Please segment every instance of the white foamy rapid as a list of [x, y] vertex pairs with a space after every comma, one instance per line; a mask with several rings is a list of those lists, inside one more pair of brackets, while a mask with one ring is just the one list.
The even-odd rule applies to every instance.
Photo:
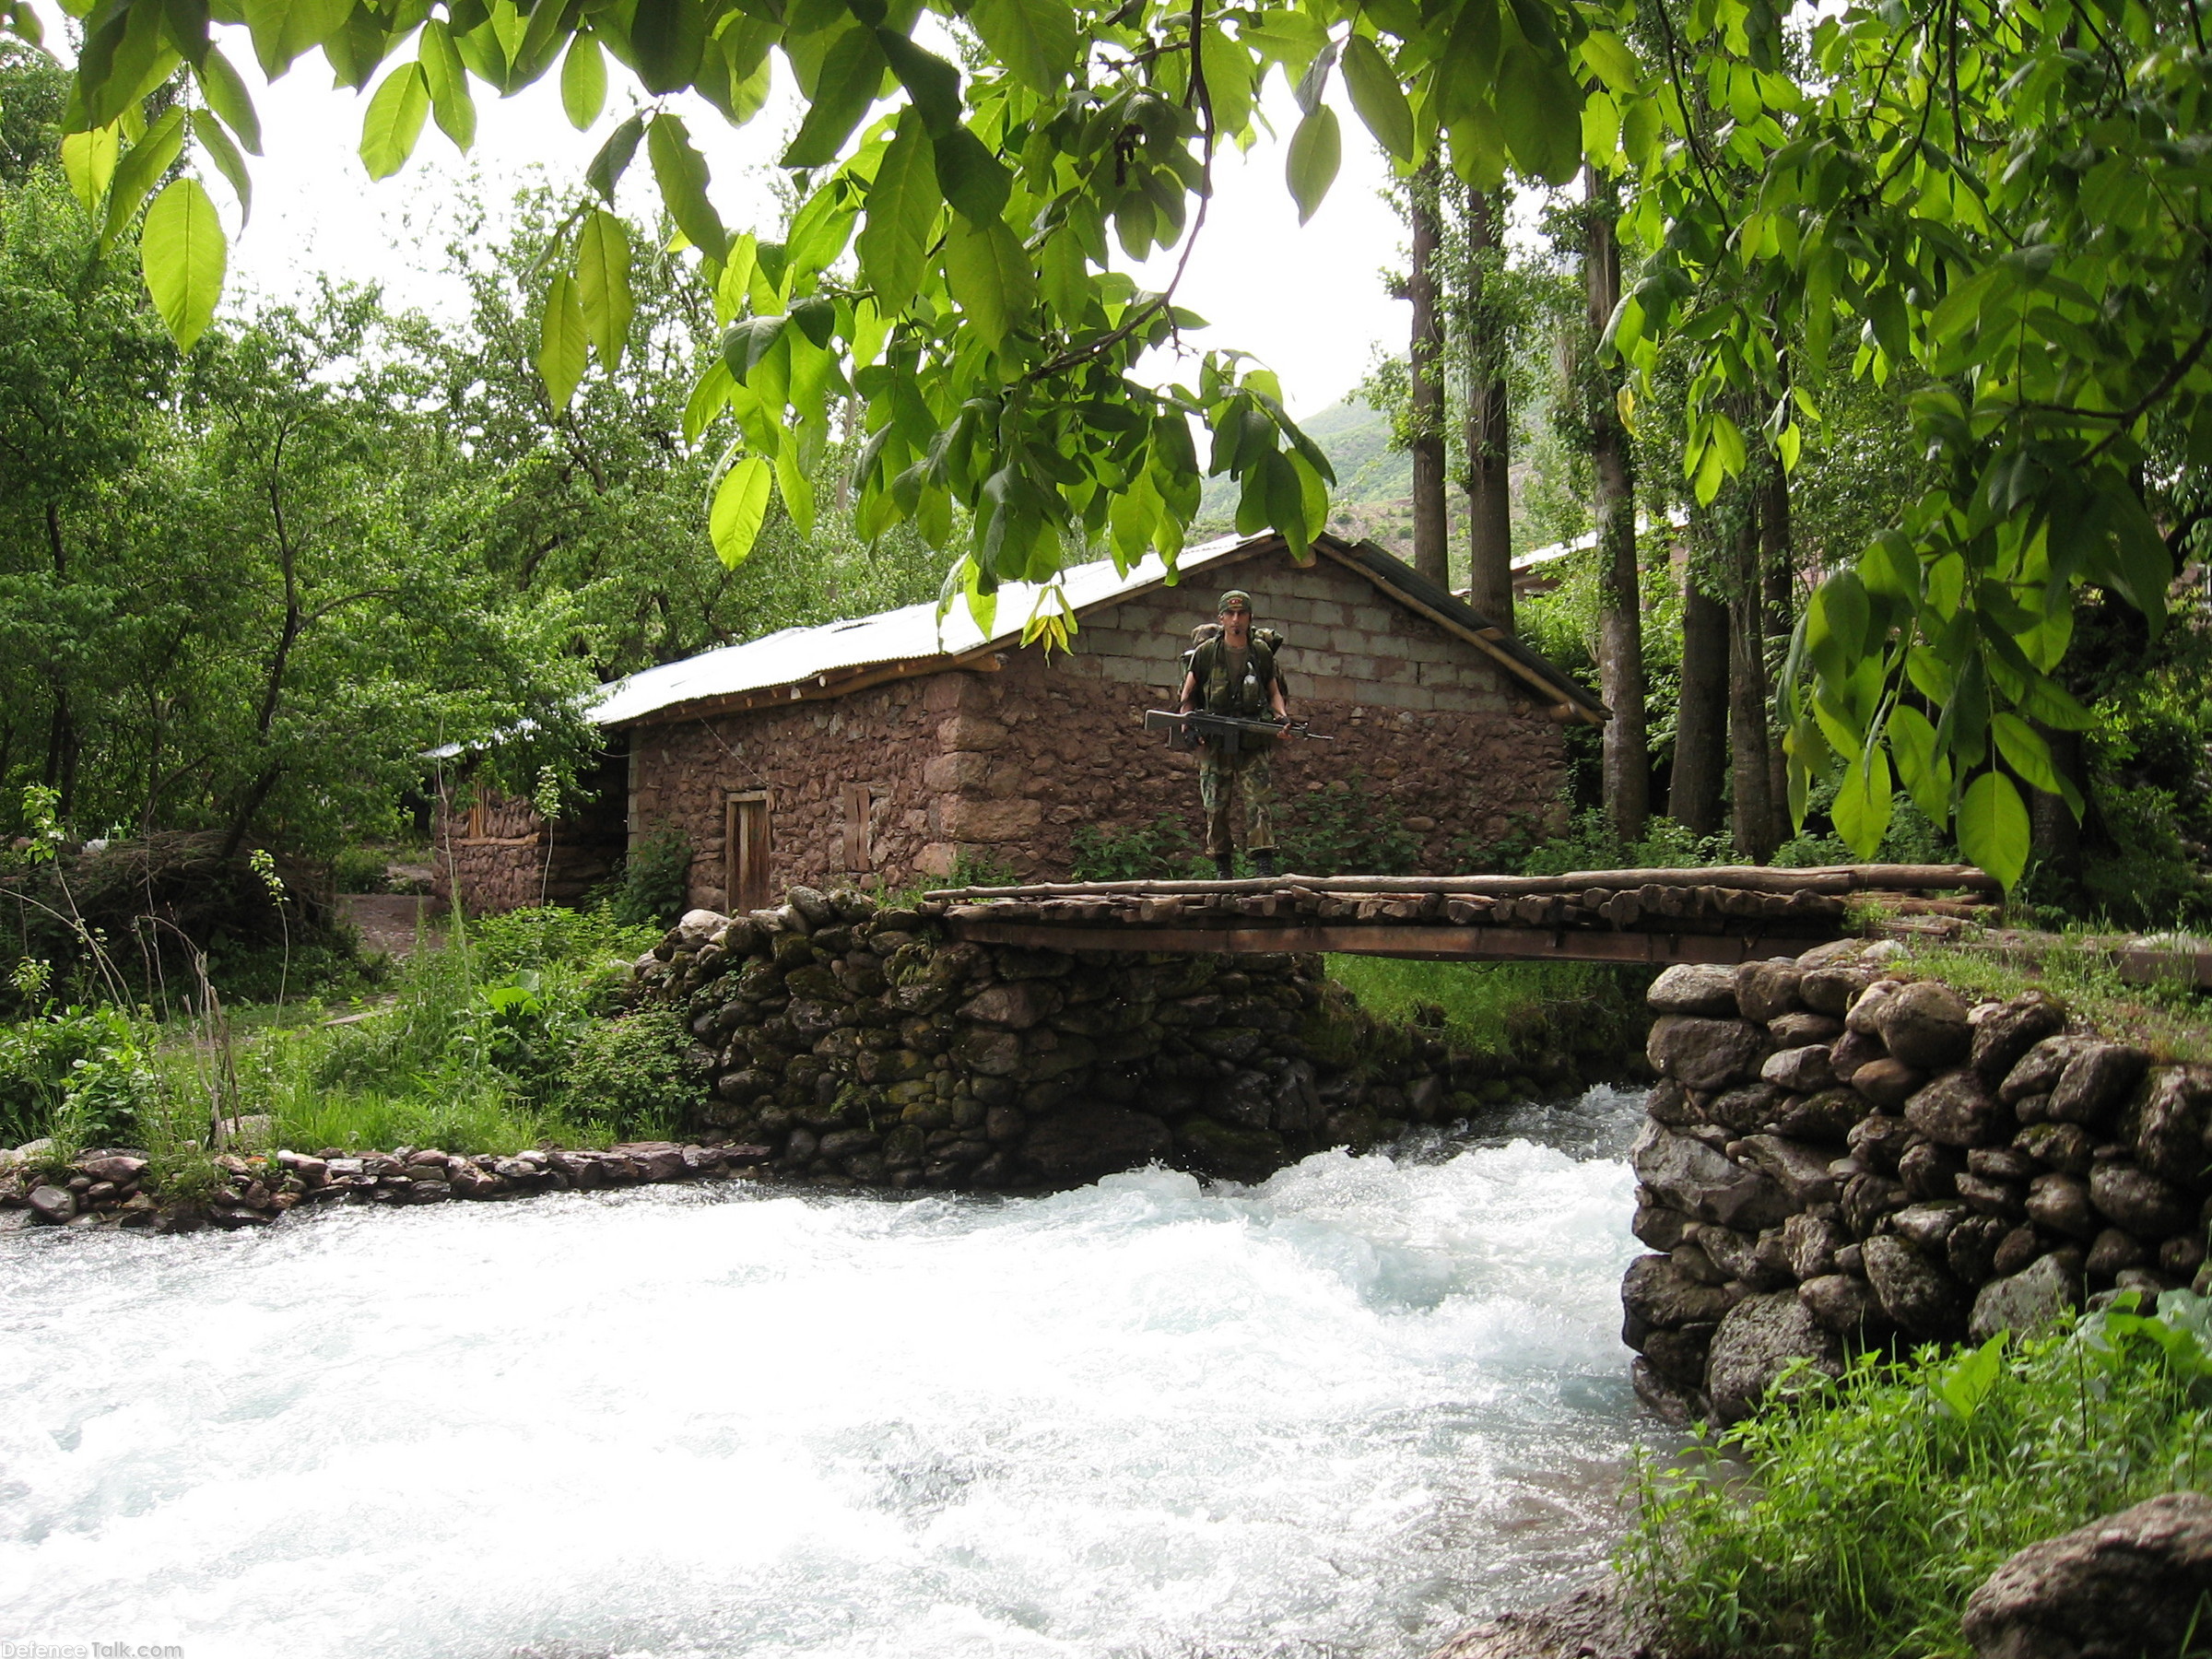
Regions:
[[1501, 1135], [1392, 1157], [1321, 1154], [1254, 1188], [1205, 1190], [1186, 1176], [1151, 1171], [1050, 1197], [999, 1201], [799, 1196], [737, 1184], [336, 1215], [253, 1236], [12, 1235], [0, 1248], [0, 1642], [180, 1644], [188, 1659], [517, 1655], [1102, 1656], [1416, 1656], [1474, 1614], [1539, 1599], [1603, 1555], [1633, 1420], [1617, 1312], [1633, 1188], [1619, 1155], [1641, 1097], [1600, 1088], [1572, 1108], [1524, 1111]]

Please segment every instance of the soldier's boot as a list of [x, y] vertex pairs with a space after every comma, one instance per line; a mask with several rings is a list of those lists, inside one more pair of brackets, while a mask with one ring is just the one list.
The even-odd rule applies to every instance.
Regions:
[[1228, 880], [1234, 878], [1234, 864], [1233, 853], [1215, 854], [1213, 861], [1216, 868], [1218, 879]]
[[1260, 877], [1274, 878], [1277, 874], [1275, 853], [1271, 850], [1252, 852], [1251, 858], [1255, 872]]

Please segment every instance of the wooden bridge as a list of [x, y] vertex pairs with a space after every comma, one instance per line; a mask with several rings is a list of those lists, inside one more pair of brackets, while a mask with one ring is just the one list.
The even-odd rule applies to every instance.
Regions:
[[1558, 876], [1303, 877], [1203, 881], [1121, 881], [944, 889], [926, 894], [921, 906], [957, 935], [982, 942], [1061, 949], [1229, 953], [1331, 952], [1433, 959], [1539, 959], [1662, 964], [1686, 962], [1726, 963], [1803, 951], [1852, 932], [1853, 903], [1893, 912], [1984, 914], [2002, 890], [1995, 879], [1971, 865], [1850, 865], [1799, 869], [1747, 866], [1573, 872]]

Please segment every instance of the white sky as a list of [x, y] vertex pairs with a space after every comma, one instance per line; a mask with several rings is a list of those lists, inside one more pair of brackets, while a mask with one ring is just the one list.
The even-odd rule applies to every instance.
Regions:
[[[508, 100], [493, 100], [479, 84], [478, 130], [466, 157], [429, 123], [406, 169], [381, 183], [370, 180], [355, 151], [365, 96], [329, 90], [319, 59], [303, 59], [286, 78], [264, 87], [241, 30], [225, 51], [253, 87], [263, 126], [265, 156], [253, 161], [254, 211], [241, 235], [220, 179], [208, 178], [232, 232], [231, 293], [281, 300], [312, 289], [317, 274], [382, 284], [390, 300], [457, 321], [462, 291], [440, 271], [452, 221], [444, 208], [456, 187], [474, 176], [487, 203], [499, 204], [533, 179], [576, 186], [607, 130], [634, 106], [636, 92], [612, 61], [607, 111], [592, 133], [577, 134], [559, 109], [556, 71]], [[1388, 164], [1347, 107], [1339, 111], [1346, 135], [1344, 167], [1315, 218], [1301, 229], [1283, 179], [1283, 153], [1297, 113], [1277, 74], [1265, 101], [1281, 135], [1217, 159], [1215, 204], [1177, 300], [1213, 325], [1185, 338], [1197, 347], [1241, 347], [1277, 371], [1294, 415], [1310, 416], [1347, 394], [1367, 371], [1378, 343], [1402, 352], [1408, 321], [1405, 306], [1386, 297], [1379, 272], [1401, 262], [1402, 228], [1379, 195]], [[735, 132], [702, 102], [684, 112], [713, 171], [712, 192], [726, 224], [763, 230], [775, 221], [769, 182], [796, 106], [786, 78], [756, 121]], [[641, 149], [623, 205], [644, 214], [655, 202]], [[1150, 287], [1167, 278], [1167, 262], [1155, 259], [1139, 276]], [[50, 18], [49, 41], [66, 39]], [[1161, 365], [1163, 380], [1187, 372]]]

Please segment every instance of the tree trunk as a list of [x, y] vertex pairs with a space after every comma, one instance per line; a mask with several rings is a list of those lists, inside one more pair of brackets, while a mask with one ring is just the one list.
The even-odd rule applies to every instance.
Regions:
[[1585, 166], [1586, 243], [1583, 261], [1588, 327], [1581, 372], [1586, 382], [1600, 587], [1599, 642], [1601, 694], [1611, 711], [1603, 739], [1602, 775], [1606, 816], [1618, 834], [1630, 841], [1642, 836], [1649, 812], [1649, 769], [1632, 474], [1629, 438], [1618, 414], [1617, 376], [1597, 360], [1597, 344], [1619, 300], [1619, 254], [1614, 229], [1618, 202], [1610, 181]]
[[1414, 565], [1418, 572], [1445, 588], [1450, 586], [1447, 535], [1442, 315], [1438, 302], [1437, 269], [1441, 241], [1438, 165], [1432, 159], [1408, 182], [1411, 265], [1406, 290], [1413, 311], [1408, 370]]
[[[2081, 877], [2080, 826], [2062, 796], [2026, 787], [2024, 791], [2030, 812], [2031, 854], [2043, 877], [2053, 878], [2068, 895], [2077, 893]], [[2061, 730], [2035, 723], [2034, 729], [2046, 739], [2055, 770], [2081, 788], [2082, 748], [2079, 732]]]
[[1469, 383], [1465, 435], [1465, 472], [1469, 525], [1470, 604], [1491, 622], [1509, 631], [1514, 630], [1510, 491], [1511, 433], [1508, 386], [1500, 366], [1508, 342], [1497, 337], [1483, 311], [1486, 258], [1500, 246], [1494, 202], [1482, 191], [1467, 192], [1466, 229], [1469, 253], [1466, 307]]
[[[1770, 462], [1760, 507], [1760, 563], [1769, 690], [1771, 696], [1795, 626], [1794, 551], [1788, 477], [1777, 462]], [[1771, 708], [1768, 748], [1770, 805], [1775, 846], [1796, 832], [1789, 806], [1786, 756], [1782, 739], [1788, 724], [1788, 711]]]
[[1668, 800], [1668, 816], [1700, 837], [1717, 834], [1723, 826], [1729, 681], [1729, 621], [1726, 605], [1702, 590], [1693, 571], [1685, 580], [1682, 630], [1681, 696]]
[[1757, 490], [1747, 486], [1742, 492], [1742, 517], [1735, 534], [1732, 594], [1729, 603], [1729, 682], [1728, 714], [1732, 801], [1732, 837], [1738, 854], [1763, 864], [1775, 848], [1768, 734], [1765, 645], [1765, 600], [1759, 579], [1760, 529]]

